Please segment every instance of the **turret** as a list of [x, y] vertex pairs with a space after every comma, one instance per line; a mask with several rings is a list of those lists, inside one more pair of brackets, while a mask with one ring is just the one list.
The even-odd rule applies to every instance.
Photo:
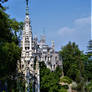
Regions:
[[[22, 42], [21, 46], [22, 44], [21, 48], [22, 46], [22, 51], [28, 51], [28, 50], [32, 51], [32, 38], [33, 40], [32, 33], [32, 28], [30, 24], [29, 10], [28, 5], [28, 0], [26, 0], [26, 14], [24, 22], [23, 32], [22, 41], [20, 42]], [[30, 54], [31, 54], [31, 53], [30, 52]]]
[[55, 43], [56, 42], [52, 41], [52, 48], [54, 51], [55, 47]]

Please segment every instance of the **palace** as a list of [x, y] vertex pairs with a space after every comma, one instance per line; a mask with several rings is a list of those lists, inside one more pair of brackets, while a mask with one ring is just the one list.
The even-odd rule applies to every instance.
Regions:
[[[21, 56], [21, 61], [22, 62], [18, 63], [18, 72], [22, 73], [24, 76], [25, 81], [26, 79], [26, 85], [25, 85], [27, 89], [27, 92], [29, 92], [29, 91], [28, 87], [29, 89], [30, 79], [33, 85], [33, 92], [34, 92], [35, 89], [35, 92], [40, 92], [40, 75], [39, 62], [43, 62], [41, 61], [45, 62], [45, 63], [47, 67], [48, 68], [52, 71], [54, 71], [58, 65], [59, 66], [62, 67], [62, 62], [59, 57], [59, 53], [55, 51], [55, 46], [54, 41], [52, 41], [52, 45], [51, 47], [46, 44], [46, 41], [45, 36], [42, 36], [39, 42], [38, 39], [35, 35], [35, 37], [33, 37], [32, 32], [32, 28], [30, 22], [29, 11], [28, 4], [28, 0], [26, 0], [26, 14], [24, 22], [22, 37], [21, 44], [22, 49]], [[35, 61], [37, 62], [34, 62]]]
[[[52, 42], [52, 46], [51, 47], [46, 44], [45, 36], [42, 36], [40, 42], [38, 44], [40, 50], [41, 56], [40, 57], [40, 61], [44, 61], [47, 67], [48, 68], [52, 71], [54, 71], [58, 65], [59, 66], [61, 67], [62, 65], [62, 63], [59, 57], [59, 53], [55, 51], [55, 45], [53, 40]], [[34, 41], [35, 43], [35, 39], [34, 37]], [[37, 38], [36, 37], [36, 39], [37, 39]]]

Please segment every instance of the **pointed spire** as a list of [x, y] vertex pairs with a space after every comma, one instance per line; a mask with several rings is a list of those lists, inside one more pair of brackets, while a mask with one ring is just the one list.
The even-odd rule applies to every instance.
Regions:
[[26, 0], [26, 15], [30, 15], [29, 14], [28, 2], [30, 0]]
[[28, 7], [28, 0], [26, 0], [26, 4]]
[[56, 42], [52, 41], [52, 45], [53, 51], [55, 48], [55, 43]]

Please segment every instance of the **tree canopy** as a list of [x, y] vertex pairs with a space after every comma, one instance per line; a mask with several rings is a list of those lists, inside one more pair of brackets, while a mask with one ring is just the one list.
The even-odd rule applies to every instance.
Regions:
[[[22, 24], [22, 22], [18, 22], [14, 19], [10, 19], [9, 14], [8, 16], [5, 12], [5, 9], [4, 8], [0, 8], [0, 26], [1, 24], [0, 29], [0, 81], [1, 85], [4, 85], [6, 81], [10, 80], [11, 82], [16, 75], [17, 61], [18, 60], [20, 60], [21, 48], [20, 49], [19, 44], [20, 38], [19, 33], [21, 33], [22, 27], [23, 22]], [[12, 89], [10, 88], [11, 84], [8, 89], [8, 90]], [[2, 1], [3, 4], [3, 1], [2, 0], [0, 2]]]
[[58, 67], [57, 68], [54, 72], [50, 71], [51, 70], [47, 68], [44, 62], [41, 62], [40, 65], [40, 76], [41, 80], [40, 78], [41, 84], [41, 92], [59, 92], [61, 90], [61, 86], [59, 84], [60, 78], [62, 74], [62, 70]]
[[[75, 84], [76, 82], [77, 84], [77, 88], [78, 92], [88, 92], [92, 92], [92, 51], [91, 52], [91, 53], [84, 54], [78, 47], [75, 42], [69, 42], [65, 47], [64, 45], [60, 51], [60, 57], [62, 58], [63, 62], [63, 71], [65, 76], [64, 77], [60, 77], [62, 76], [62, 69], [59, 67], [57, 67], [55, 71], [49, 71], [51, 70], [47, 68], [44, 62], [40, 62], [40, 80], [41, 92], [67, 92], [68, 87], [66, 85], [61, 87], [60, 82], [64, 82], [70, 84], [71, 84], [73, 80]], [[22, 91], [23, 92], [24, 83], [25, 83], [21, 78], [19, 79], [20, 83], [20, 84], [17, 85], [16, 76], [17, 60], [20, 60], [21, 53], [21, 49], [19, 46], [20, 41], [21, 37], [21, 31], [23, 27], [23, 22], [19, 22], [15, 20], [17, 19], [11, 19], [7, 13], [5, 12], [7, 8], [3, 7], [3, 3], [7, 2], [9, 0], [0, 0], [0, 92], [1, 92], [7, 88], [8, 92], [18, 92], [19, 90], [19, 86]], [[92, 42], [90, 39], [89, 43], [89, 47], [88, 45], [89, 50], [92, 50], [92, 46]], [[86, 88], [86, 91], [85, 90]]]

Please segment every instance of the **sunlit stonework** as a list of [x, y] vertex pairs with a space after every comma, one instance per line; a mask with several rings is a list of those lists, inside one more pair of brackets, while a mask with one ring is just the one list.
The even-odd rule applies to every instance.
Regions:
[[[36, 35], [33, 39], [32, 30], [32, 28], [30, 23], [30, 19], [28, 9], [28, 0], [26, 0], [27, 2], [26, 10], [26, 14], [24, 24], [22, 36], [21, 45], [22, 49], [21, 56], [21, 60], [20, 65], [18, 62], [18, 72], [21, 72], [24, 76], [25, 81], [26, 79], [26, 85], [25, 85], [27, 89], [27, 92], [29, 92], [29, 89], [28, 89], [30, 81], [31, 81], [33, 85], [34, 85], [33, 90], [35, 89], [35, 92], [40, 92], [40, 75], [39, 62], [43, 62], [41, 61], [45, 62], [45, 63], [47, 67], [48, 68], [52, 71], [54, 71], [58, 65], [59, 66], [62, 67], [62, 62], [59, 58], [59, 53], [55, 51], [55, 46], [54, 41], [52, 41], [52, 45], [50, 48], [46, 43], [46, 41], [45, 36], [42, 36], [40, 41], [39, 42], [37, 37]], [[36, 63], [34, 62], [36, 59]]]

